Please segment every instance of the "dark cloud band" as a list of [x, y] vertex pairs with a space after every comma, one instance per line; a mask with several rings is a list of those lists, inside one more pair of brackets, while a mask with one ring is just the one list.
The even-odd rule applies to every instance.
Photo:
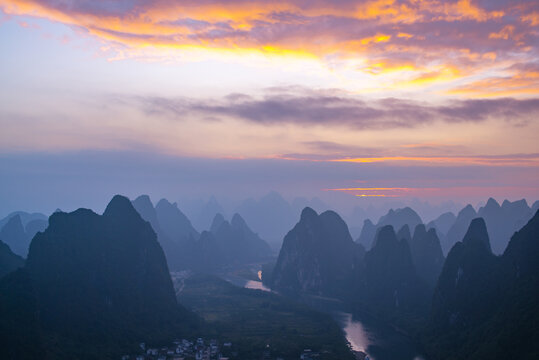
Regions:
[[233, 94], [219, 99], [203, 99], [152, 97], [142, 97], [130, 98], [147, 113], [160, 114], [178, 119], [194, 116], [211, 120], [229, 118], [238, 119], [260, 125], [274, 125], [289, 124], [303, 126], [339, 126], [357, 129], [376, 129], [409, 128], [441, 121], [448, 123], [481, 122], [491, 119], [506, 121], [520, 127], [539, 117], [539, 99], [519, 99], [509, 98], [470, 100], [456, 100], [439, 105], [401, 99], [391, 98], [370, 101], [343, 95], [342, 93], [332, 96], [325, 91], [320, 93], [309, 91], [305, 93], [279, 94], [272, 92], [261, 97], [253, 97], [243, 94]]

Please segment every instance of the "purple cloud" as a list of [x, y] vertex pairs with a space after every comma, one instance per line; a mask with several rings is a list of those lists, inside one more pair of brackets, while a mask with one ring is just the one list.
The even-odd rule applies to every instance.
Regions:
[[441, 105], [394, 98], [368, 101], [360, 98], [347, 96], [340, 92], [332, 95], [325, 91], [318, 92], [314, 91], [287, 93], [277, 93], [274, 89], [261, 97], [254, 97], [244, 94], [232, 94], [223, 98], [211, 99], [202, 99], [153, 97], [133, 97], [129, 99], [147, 113], [164, 115], [179, 119], [191, 115], [214, 119], [225, 118], [235, 118], [251, 123], [270, 126], [275, 125], [290, 124], [302, 126], [338, 126], [359, 129], [375, 129], [412, 128], [422, 124], [430, 124], [440, 121], [449, 123], [482, 122], [491, 119], [497, 119], [520, 125], [537, 118], [539, 114], [539, 99], [521, 99], [507, 98], [476, 100], [454, 100]]

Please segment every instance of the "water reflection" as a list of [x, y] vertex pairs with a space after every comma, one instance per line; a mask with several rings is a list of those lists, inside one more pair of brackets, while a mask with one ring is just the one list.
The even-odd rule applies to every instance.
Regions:
[[371, 334], [370, 338], [368, 333], [360, 322], [353, 320], [352, 314], [343, 312], [333, 312], [333, 316], [339, 323], [342, 327], [345, 333], [345, 335], [351, 346], [354, 351], [359, 351], [367, 353], [367, 349], [369, 345], [373, 343], [374, 340]]
[[272, 290], [264, 285], [261, 281], [248, 280], [243, 278], [238, 277], [236, 276], [228, 275], [223, 277], [224, 279], [233, 284], [237, 286], [255, 290], [259, 290], [268, 292], [272, 292]]
[[[366, 314], [357, 314], [350, 319], [350, 328], [356, 326], [361, 327], [362, 332], [353, 332], [347, 333], [347, 337], [348, 341], [363, 344], [367, 344], [364, 352], [368, 354], [371, 360], [424, 360], [417, 344], [409, 337], [398, 331], [386, 323], [372, 317]], [[365, 336], [367, 340], [365, 343]]]
[[249, 280], [245, 283], [244, 287], [249, 289], [260, 290], [268, 292], [271, 292], [271, 289], [267, 287], [260, 281], [255, 281]]

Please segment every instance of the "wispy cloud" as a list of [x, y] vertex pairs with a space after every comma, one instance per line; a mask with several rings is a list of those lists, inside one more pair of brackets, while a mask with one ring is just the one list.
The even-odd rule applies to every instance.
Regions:
[[223, 98], [205, 99], [150, 97], [128, 97], [121, 101], [131, 101], [148, 114], [159, 114], [177, 119], [185, 118], [193, 115], [212, 120], [230, 118], [267, 126], [288, 124], [302, 126], [337, 126], [358, 129], [378, 129], [411, 128], [436, 122], [457, 123], [473, 122], [477, 123], [492, 119], [505, 121], [520, 126], [536, 119], [539, 114], [539, 98], [525, 99], [503, 98], [495, 99], [457, 100], [447, 101], [442, 104], [437, 104], [392, 98], [368, 101], [359, 97], [336, 92], [333, 96], [326, 91], [300, 91], [277, 93], [273, 91], [259, 97], [255, 97], [244, 94], [232, 94]]
[[457, 156], [399, 156], [377, 157], [364, 157], [356, 158], [350, 157], [346, 158], [332, 159], [327, 161], [355, 163], [392, 163], [396, 164], [400, 163], [404, 164], [415, 163], [432, 164], [437, 166], [444, 165], [476, 165], [499, 166], [539, 166], [539, 154], [506, 154], [508, 155], [490, 156], [486, 155], [472, 156], [467, 155]]

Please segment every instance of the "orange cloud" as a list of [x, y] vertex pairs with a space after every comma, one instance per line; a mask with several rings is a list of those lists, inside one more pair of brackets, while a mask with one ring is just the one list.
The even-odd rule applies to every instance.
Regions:
[[511, 76], [499, 77], [493, 77], [480, 80], [452, 89], [447, 92], [450, 94], [459, 94], [487, 97], [501, 97], [519, 95], [526, 95], [539, 94], [539, 70], [535, 70], [531, 71], [518, 72]]
[[521, 17], [522, 21], [527, 22], [529, 22], [532, 26], [536, 26], [539, 25], [539, 13], [538, 11], [534, 11], [534, 12], [528, 14]]
[[[373, 0], [358, 2], [337, 2], [326, 0], [299, 2], [293, 0], [269, 1], [232, 1], [189, 0], [178, 2], [152, 0], [140, 3], [135, 1], [110, 2], [65, 0], [61, 2], [38, 0], [0, 0], [0, 8], [8, 15], [36, 16], [86, 29], [88, 33], [105, 42], [104, 48], [115, 53], [110, 59], [157, 57], [169, 59], [171, 50], [186, 54], [185, 58], [209, 55], [243, 57], [247, 54], [314, 59], [324, 62], [329, 59], [333, 67], [334, 59], [353, 60], [354, 70], [369, 76], [383, 76], [387, 81], [371, 80], [378, 86], [395, 89], [423, 87], [433, 84], [464, 80], [485, 72], [485, 61], [501, 63], [514, 60], [534, 62], [537, 57], [537, 31], [533, 27], [539, 23], [539, 5], [506, 5], [494, 10], [489, 10], [470, 0], [448, 2], [439, 0]], [[401, 61], [376, 60], [400, 57]], [[492, 31], [495, 24], [499, 31]]]
[[446, 65], [439, 69], [422, 73], [418, 76], [412, 79], [403, 81], [396, 84], [399, 86], [420, 85], [424, 85], [434, 83], [438, 83], [446, 81], [457, 79], [461, 75], [461, 71], [456, 67], [450, 65]]
[[506, 40], [510, 38], [513, 34], [515, 29], [515, 27], [511, 25], [506, 25], [501, 31], [497, 33], [493, 33], [489, 34], [489, 38], [492, 39], [502, 39]]
[[359, 197], [399, 197], [396, 195], [378, 194], [357, 194], [354, 196]]
[[482, 22], [491, 19], [496, 19], [501, 17], [504, 15], [504, 11], [487, 11], [475, 5], [469, 0], [460, 0], [455, 3], [454, 2], [448, 3], [443, 3], [444, 11], [446, 16], [445, 19], [451, 21], [467, 19], [471, 19]]
[[539, 154], [533, 154], [529, 156], [456, 156], [452, 157], [436, 156], [399, 156], [377, 157], [350, 158], [332, 159], [327, 161], [338, 162], [363, 163], [405, 163], [405, 164], [417, 162], [427, 164], [438, 165], [476, 165], [499, 166], [515, 165], [532, 166], [539, 166]]
[[381, 191], [379, 190], [386, 191], [391, 191], [398, 190], [407, 191], [411, 189], [412, 188], [392, 187], [364, 187], [360, 188], [343, 188], [327, 189], [324, 190], [328, 191]]

